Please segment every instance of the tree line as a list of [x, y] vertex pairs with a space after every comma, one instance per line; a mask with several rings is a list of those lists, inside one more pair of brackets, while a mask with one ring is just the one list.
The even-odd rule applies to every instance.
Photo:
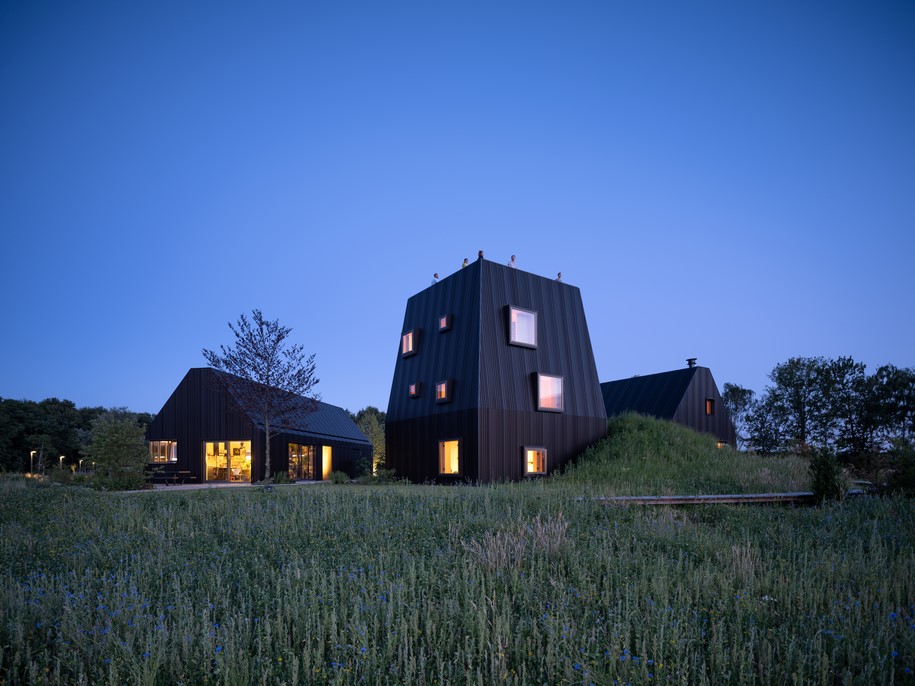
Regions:
[[[0, 470], [21, 472], [38, 471], [55, 466], [60, 467], [61, 461], [67, 466], [76, 464], [85, 456], [84, 449], [91, 442], [93, 426], [98, 418], [112, 411], [102, 407], [92, 407], [78, 408], [72, 401], [51, 398], [40, 401], [0, 399]], [[147, 413], [129, 413], [131, 421], [144, 428], [154, 416]], [[120, 414], [128, 411], [118, 408]]]
[[885, 365], [868, 375], [865, 364], [848, 357], [795, 357], [774, 367], [768, 376], [771, 382], [758, 397], [753, 391], [735, 384], [724, 383], [722, 398], [736, 427], [741, 447], [761, 453], [828, 451], [850, 462], [862, 462], [874, 457], [912, 449], [915, 438], [915, 369]]

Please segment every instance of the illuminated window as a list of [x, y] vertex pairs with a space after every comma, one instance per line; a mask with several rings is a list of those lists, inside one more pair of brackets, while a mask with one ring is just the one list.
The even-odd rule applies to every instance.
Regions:
[[410, 330], [402, 334], [401, 351], [402, 358], [414, 354], [416, 351], [416, 330]]
[[322, 446], [322, 476], [323, 480], [330, 480], [332, 472], [332, 446]]
[[314, 480], [315, 446], [290, 443], [288, 445], [288, 473], [290, 480]]
[[409, 384], [408, 389], [409, 395], [411, 398], [415, 398], [419, 397], [420, 393], [420, 382], [416, 382]]
[[706, 415], [714, 415], [715, 411], [715, 403], [714, 399], [706, 399], [705, 404], [705, 411]]
[[150, 441], [149, 446], [150, 462], [157, 463], [162, 463], [177, 462], [177, 441]]
[[450, 314], [440, 315], [438, 324], [440, 332], [444, 332], [450, 330], [452, 323], [452, 315]]
[[451, 402], [451, 397], [452, 383], [450, 379], [443, 381], [436, 382], [436, 394], [435, 399], [437, 403]]
[[460, 440], [439, 441], [439, 473], [443, 475], [456, 475], [460, 474]]
[[250, 482], [252, 469], [251, 458], [251, 441], [222, 441], [220, 442], [205, 442], [204, 446], [206, 463], [206, 481], [219, 481]]
[[560, 376], [555, 376], [543, 374], [538, 374], [538, 410], [561, 412], [563, 411], [563, 378]]
[[509, 307], [509, 343], [513, 345], [532, 348], [537, 348], [537, 313], [535, 312], [515, 307]]
[[524, 473], [528, 475], [546, 474], [547, 450], [543, 447], [523, 447], [524, 463]]

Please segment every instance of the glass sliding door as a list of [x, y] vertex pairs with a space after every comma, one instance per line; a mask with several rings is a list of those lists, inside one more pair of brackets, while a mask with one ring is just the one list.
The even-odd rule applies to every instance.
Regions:
[[251, 482], [251, 441], [217, 441], [204, 443], [206, 466], [206, 481]]
[[314, 480], [314, 466], [316, 449], [315, 446], [288, 443], [288, 452], [289, 464], [288, 473], [290, 480]]

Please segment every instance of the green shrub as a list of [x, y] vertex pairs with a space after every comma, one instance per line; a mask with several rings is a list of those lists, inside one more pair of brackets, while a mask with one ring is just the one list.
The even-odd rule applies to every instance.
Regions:
[[273, 483], [278, 484], [287, 484], [291, 483], [288, 472], [284, 471], [274, 472], [273, 479]]
[[915, 446], [902, 444], [896, 446], [891, 453], [891, 466], [887, 482], [887, 487], [890, 492], [910, 497], [915, 496]]
[[345, 484], [351, 482], [350, 476], [346, 473], [342, 471], [333, 471], [331, 474], [331, 480], [333, 484]]
[[834, 454], [826, 450], [814, 451], [810, 464], [810, 488], [819, 504], [825, 501], [843, 501], [848, 489], [848, 481], [847, 474], [839, 463]]

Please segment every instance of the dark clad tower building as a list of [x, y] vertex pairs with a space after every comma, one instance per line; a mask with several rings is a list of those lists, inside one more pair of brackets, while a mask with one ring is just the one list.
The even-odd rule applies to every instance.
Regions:
[[389, 468], [412, 480], [497, 482], [552, 472], [606, 434], [606, 415], [579, 288], [489, 261], [482, 258], [408, 299], [387, 413], [386, 430], [386, 454]]

